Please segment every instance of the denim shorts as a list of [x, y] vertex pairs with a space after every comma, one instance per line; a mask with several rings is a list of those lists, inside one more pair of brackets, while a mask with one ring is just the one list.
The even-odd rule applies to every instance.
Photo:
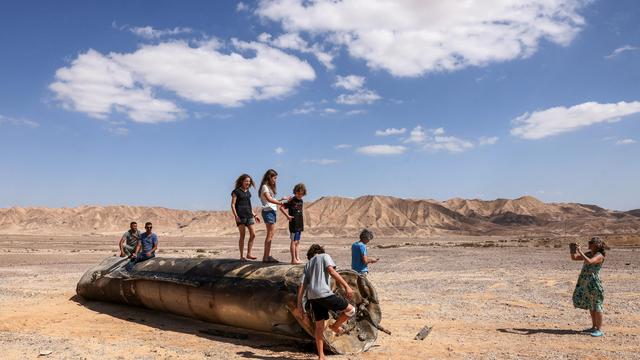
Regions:
[[276, 211], [270, 209], [268, 210], [263, 209], [262, 211], [262, 215], [263, 219], [266, 224], [275, 224], [276, 222]]
[[235, 223], [237, 226], [244, 225], [248, 226], [250, 225], [254, 225], [255, 221], [253, 216], [249, 217], [240, 217], [240, 221]]
[[296, 231], [298, 232], [294, 232], [290, 233], [290, 237], [291, 241], [300, 241], [301, 237], [301, 231]]

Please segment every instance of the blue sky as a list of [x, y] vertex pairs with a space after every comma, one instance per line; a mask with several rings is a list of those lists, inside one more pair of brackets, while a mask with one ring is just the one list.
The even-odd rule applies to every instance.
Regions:
[[279, 187], [284, 195], [299, 181], [308, 184], [310, 200], [329, 195], [353, 197], [372, 193], [412, 198], [512, 198], [528, 194], [546, 201], [584, 202], [621, 210], [640, 208], [640, 165], [640, 8], [635, 1], [526, 0], [512, 6], [501, 1], [464, 2], [376, 1], [353, 0], [338, 2], [286, 0], [267, 0], [259, 2], [161, 1], [5, 1], [0, 4], [0, 169], [0, 206], [76, 206], [86, 204], [154, 205], [190, 209], [227, 209], [234, 179], [244, 171], [259, 179], [268, 167], [280, 172]]

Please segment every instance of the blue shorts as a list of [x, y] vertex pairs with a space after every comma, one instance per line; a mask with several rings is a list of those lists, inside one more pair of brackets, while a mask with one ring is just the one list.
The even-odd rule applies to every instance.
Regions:
[[276, 222], [276, 211], [269, 209], [271, 210], [264, 210], [263, 208], [262, 213], [262, 215], [263, 219], [266, 224], [275, 224]]
[[291, 241], [300, 241], [301, 237], [301, 231], [296, 231], [298, 232], [294, 232], [290, 233], [290, 237]]
[[255, 221], [253, 216], [249, 217], [240, 217], [240, 222], [236, 222], [237, 227], [238, 226], [243, 225], [247, 226], [254, 225]]

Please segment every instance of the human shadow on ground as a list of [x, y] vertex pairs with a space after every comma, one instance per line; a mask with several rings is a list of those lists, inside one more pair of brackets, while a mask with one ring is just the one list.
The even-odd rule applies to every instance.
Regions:
[[243, 351], [236, 354], [246, 358], [278, 360], [289, 360], [308, 359], [310, 353], [316, 352], [312, 339], [306, 343], [255, 332], [205, 322], [180, 316], [139, 307], [103, 302], [87, 300], [75, 294], [70, 300], [91, 310], [130, 322], [144, 325], [164, 331], [176, 332], [195, 335], [210, 340], [248, 347], [258, 350], [264, 350], [276, 353], [299, 353], [299, 355], [289, 354], [278, 356], [271, 356], [267, 354], [257, 354], [252, 351]]
[[496, 330], [503, 333], [517, 334], [522, 335], [547, 334], [554, 335], [582, 335], [589, 334], [584, 332], [570, 329], [537, 329], [515, 328], [502, 328]]

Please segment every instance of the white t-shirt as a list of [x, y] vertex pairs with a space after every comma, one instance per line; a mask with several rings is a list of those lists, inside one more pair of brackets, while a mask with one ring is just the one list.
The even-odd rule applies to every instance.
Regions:
[[268, 194], [274, 199], [274, 195], [270, 188], [265, 184], [266, 185], [263, 185], [260, 191], [260, 199], [264, 210], [270, 210], [277, 211], [278, 205], [270, 202], [267, 200], [266, 193], [270, 193]]

